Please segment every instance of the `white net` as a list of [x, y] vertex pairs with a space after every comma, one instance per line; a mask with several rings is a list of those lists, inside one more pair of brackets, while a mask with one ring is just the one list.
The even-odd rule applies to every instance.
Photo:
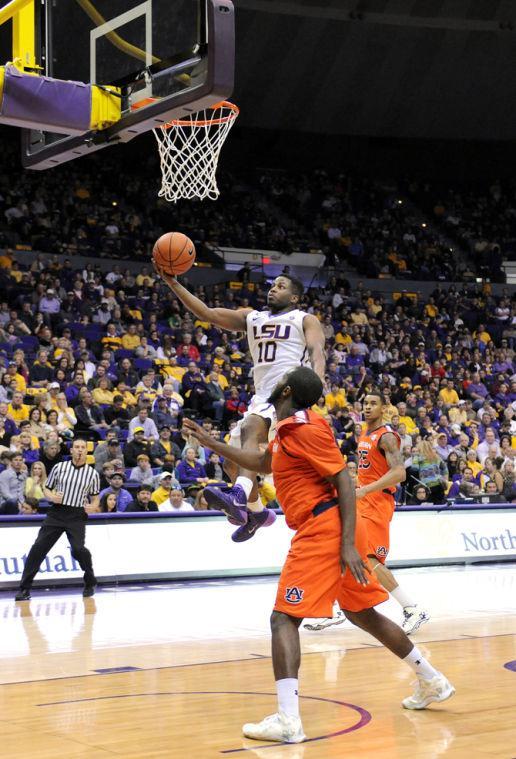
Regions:
[[210, 108], [180, 119], [153, 130], [158, 143], [162, 174], [162, 184], [158, 196], [163, 197], [168, 201], [175, 202], [180, 199], [218, 199], [219, 193], [216, 178], [216, 173], [221, 150], [227, 136], [239, 113], [239, 109], [233, 104], [225, 101]]

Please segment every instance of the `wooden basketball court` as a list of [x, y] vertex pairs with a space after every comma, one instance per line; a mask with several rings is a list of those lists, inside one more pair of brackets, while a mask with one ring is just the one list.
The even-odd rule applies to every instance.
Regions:
[[[242, 722], [259, 720], [276, 709], [267, 624], [275, 587], [273, 580], [249, 580], [102, 590], [94, 599], [82, 599], [77, 589], [54, 594], [36, 590], [32, 601], [16, 604], [5, 592], [0, 599], [2, 622], [0, 743], [2, 756], [11, 758], [37, 755], [41, 759], [85, 757], [92, 759], [114, 756], [201, 759], [247, 756], [268, 759], [328, 759], [346, 756], [388, 759], [410, 756], [419, 759], [485, 757], [516, 758], [516, 618], [514, 606], [516, 566], [501, 565], [482, 569], [411, 570], [402, 573], [405, 587], [427, 601], [433, 619], [413, 638], [457, 687], [456, 697], [418, 714], [401, 709], [400, 700], [412, 691], [413, 673], [366, 634], [347, 624], [317, 633], [302, 632], [301, 709], [308, 742], [295, 746], [258, 743], [241, 737]], [[399, 618], [399, 607], [390, 602], [383, 609], [390, 617]]]

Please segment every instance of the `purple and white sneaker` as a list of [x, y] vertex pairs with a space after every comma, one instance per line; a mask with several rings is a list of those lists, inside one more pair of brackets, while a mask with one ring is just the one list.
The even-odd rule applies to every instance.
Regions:
[[247, 499], [244, 489], [239, 485], [235, 485], [229, 490], [224, 492], [219, 488], [211, 486], [204, 489], [204, 496], [210, 508], [219, 510], [225, 513], [231, 523], [242, 526], [246, 524], [248, 519], [247, 504]]
[[261, 527], [267, 527], [272, 525], [276, 520], [276, 514], [273, 510], [265, 509], [260, 512], [248, 512], [248, 518], [246, 523], [238, 528], [231, 536], [232, 540], [237, 543], [244, 542], [252, 538], [256, 532]]

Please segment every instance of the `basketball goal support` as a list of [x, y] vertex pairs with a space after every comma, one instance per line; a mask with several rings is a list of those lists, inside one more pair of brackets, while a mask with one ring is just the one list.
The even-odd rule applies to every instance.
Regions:
[[0, 9], [0, 26], [12, 18], [13, 26], [12, 42], [13, 52], [13, 58], [18, 59], [21, 63], [20, 67], [24, 70], [35, 70], [39, 68], [36, 64], [35, 15], [35, 0], [13, 0]]

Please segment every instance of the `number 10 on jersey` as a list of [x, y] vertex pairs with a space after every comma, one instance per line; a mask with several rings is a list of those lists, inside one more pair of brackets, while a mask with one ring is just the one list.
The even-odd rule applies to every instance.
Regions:
[[275, 341], [268, 341], [264, 342], [260, 342], [258, 345], [258, 363], [272, 363], [276, 360], [277, 344]]

